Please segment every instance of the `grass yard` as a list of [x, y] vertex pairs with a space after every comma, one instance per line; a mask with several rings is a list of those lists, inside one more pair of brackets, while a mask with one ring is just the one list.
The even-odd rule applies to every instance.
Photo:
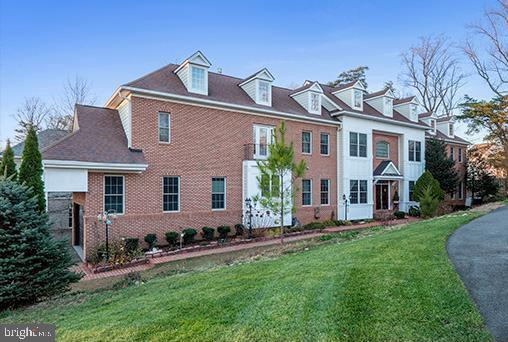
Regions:
[[53, 322], [57, 324], [57, 341], [491, 341], [482, 320], [447, 257], [445, 246], [446, 239], [455, 229], [478, 215], [473, 213], [461, 214], [414, 223], [403, 229], [384, 232], [344, 243], [339, 234], [327, 236], [325, 244], [295, 253], [240, 264], [153, 278], [141, 286], [134, 285], [123, 289], [86, 292], [67, 296], [26, 309], [0, 314], [0, 322]]

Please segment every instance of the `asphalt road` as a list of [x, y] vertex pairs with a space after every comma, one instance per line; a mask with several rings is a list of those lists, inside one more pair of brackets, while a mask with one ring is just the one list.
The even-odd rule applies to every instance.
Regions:
[[446, 244], [449, 257], [485, 320], [487, 327], [497, 342], [508, 342], [508, 206], [504, 206], [463, 226], [453, 233]]

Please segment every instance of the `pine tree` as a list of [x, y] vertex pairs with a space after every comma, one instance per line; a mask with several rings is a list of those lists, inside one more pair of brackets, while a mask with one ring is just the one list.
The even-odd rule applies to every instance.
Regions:
[[444, 192], [440, 187], [439, 183], [433, 176], [429, 171], [425, 171], [418, 179], [415, 184], [413, 190], [413, 199], [419, 202], [423, 196], [428, 187], [433, 197], [437, 198], [439, 200], [444, 200]]
[[[7, 145], [2, 155], [2, 159], [0, 162], [0, 176], [11, 179], [15, 181], [17, 176], [16, 164], [15, 164], [13, 151], [10, 145], [10, 141], [8, 139], [7, 141]], [[13, 178], [8, 178], [11, 177]]]
[[37, 209], [37, 199], [27, 187], [13, 181], [0, 178], [0, 308], [12, 308], [34, 303], [67, 290], [70, 284], [79, 280], [79, 275], [69, 271], [72, 261], [68, 253], [66, 241], [54, 241], [49, 232], [49, 221], [46, 213], [40, 213]]
[[426, 168], [439, 183], [441, 189], [447, 193], [452, 193], [456, 191], [458, 183], [458, 178], [455, 166], [455, 161], [451, 160], [447, 155], [444, 141], [436, 139], [430, 139], [426, 141], [425, 156], [425, 163]]
[[37, 135], [33, 127], [30, 127], [24, 143], [24, 147], [22, 155], [22, 160], [19, 171], [19, 177], [18, 179], [19, 183], [23, 184], [32, 189], [33, 194], [37, 197], [37, 206], [40, 212], [45, 211], [45, 202], [44, 183], [42, 177], [43, 173], [42, 158], [39, 151]]

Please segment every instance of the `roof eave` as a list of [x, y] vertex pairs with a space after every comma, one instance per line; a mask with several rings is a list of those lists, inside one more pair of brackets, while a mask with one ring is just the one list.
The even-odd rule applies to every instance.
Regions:
[[340, 111], [338, 112], [334, 112], [330, 113], [332, 117], [343, 115], [347, 115], [366, 119], [370, 119], [376, 121], [389, 123], [399, 125], [415, 128], [423, 130], [427, 130], [429, 128], [424, 126], [412, 123], [408, 123], [391, 119], [377, 117], [366, 114], [359, 113], [348, 111]]

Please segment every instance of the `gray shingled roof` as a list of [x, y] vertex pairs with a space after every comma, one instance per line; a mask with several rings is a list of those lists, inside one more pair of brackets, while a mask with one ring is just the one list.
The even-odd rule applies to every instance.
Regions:
[[[46, 148], [62, 139], [70, 133], [69, 131], [56, 129], [48, 129], [41, 131], [37, 135], [40, 152], [41, 151]], [[24, 147], [24, 142], [21, 142], [11, 147], [13, 151], [15, 157], [21, 157]]]

